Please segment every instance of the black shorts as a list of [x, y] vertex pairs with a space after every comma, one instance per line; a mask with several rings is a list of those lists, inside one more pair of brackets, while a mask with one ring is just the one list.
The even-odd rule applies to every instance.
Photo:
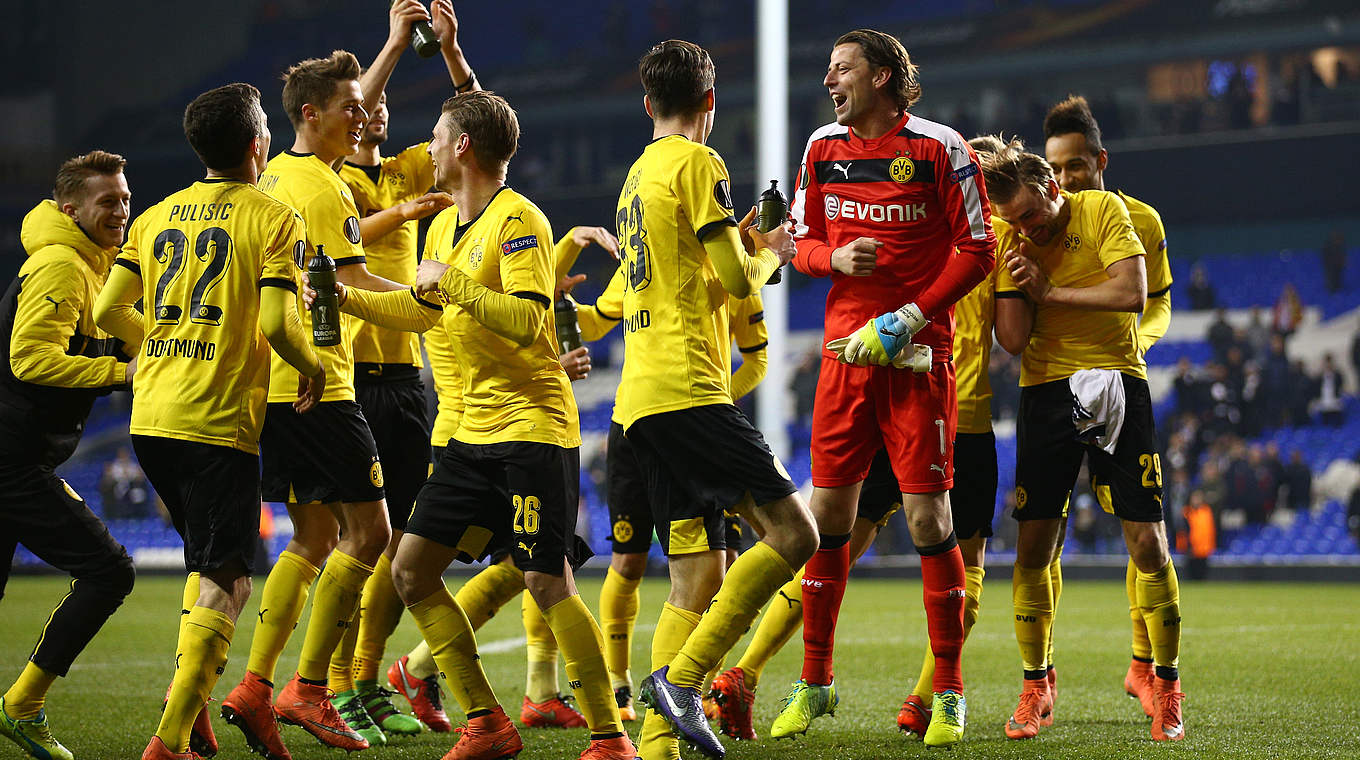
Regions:
[[248, 572], [253, 572], [261, 510], [259, 457], [230, 447], [156, 436], [131, 435], [138, 460], [150, 483], [167, 508], [174, 526], [183, 539], [186, 570], [193, 572], [206, 572], [218, 569], [238, 559]]
[[356, 397], [371, 430], [383, 468], [384, 486], [391, 525], [394, 530], [403, 530], [417, 494], [428, 475], [431, 461], [429, 443], [430, 422], [425, 399], [425, 390], [417, 368], [411, 365], [358, 363], [355, 375]]
[[305, 414], [298, 414], [287, 402], [269, 403], [260, 440], [262, 468], [262, 496], [265, 501], [295, 503], [372, 502], [385, 497], [383, 471], [375, 441], [359, 404], [353, 401], [322, 402]]
[[685, 554], [725, 548], [724, 511], [732, 511], [748, 497], [757, 507], [793, 494], [797, 489], [760, 434], [734, 405], [702, 406], [651, 415], [639, 419], [626, 431], [645, 479], [654, 521], [664, 528], [657, 531], [666, 555]]
[[633, 444], [624, 434], [621, 425], [611, 421], [607, 442], [607, 500], [610, 518], [612, 552], [619, 554], [646, 553], [650, 548], [655, 528], [645, 477], [640, 468]]
[[954, 444], [954, 485], [949, 494], [955, 534], [958, 539], [989, 538], [993, 536], [992, 522], [995, 510], [998, 481], [998, 467], [994, 432], [981, 433], [956, 433]]
[[1136, 522], [1156, 522], [1164, 519], [1161, 502], [1162, 478], [1149, 389], [1145, 380], [1121, 374], [1125, 393], [1125, 417], [1114, 454], [1079, 441], [1073, 421], [1073, 398], [1067, 379], [1022, 388], [1017, 430], [1016, 503], [1014, 515], [1017, 520], [1064, 518], [1071, 492], [1080, 470], [1083, 456], [1088, 456], [1092, 490], [1103, 509], [1125, 520]]
[[575, 568], [590, 557], [588, 546], [574, 534], [579, 504], [579, 449], [529, 442], [471, 444], [450, 440], [418, 496], [405, 531], [458, 550], [458, 560], [471, 563], [507, 549], [518, 569], [562, 576], [564, 557]]
[[725, 514], [724, 519], [724, 543], [726, 549], [741, 552], [745, 549], [743, 537], [743, 523], [740, 517], [732, 514]]
[[869, 472], [861, 486], [857, 507], [857, 517], [871, 522], [881, 528], [886, 524], [893, 514], [900, 510], [902, 505], [901, 488], [892, 468], [891, 459], [885, 447], [874, 456]]

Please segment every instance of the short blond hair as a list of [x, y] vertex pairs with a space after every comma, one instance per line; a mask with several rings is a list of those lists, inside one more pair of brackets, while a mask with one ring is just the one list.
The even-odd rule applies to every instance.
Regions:
[[446, 100], [442, 107], [441, 115], [447, 119], [446, 127], [450, 132], [450, 137], [455, 138], [461, 133], [466, 133], [469, 137], [476, 162], [482, 171], [492, 174], [499, 172], [510, 160], [518, 148], [519, 128], [516, 113], [505, 99], [491, 91], [473, 91], [457, 95]]
[[115, 175], [123, 172], [127, 160], [120, 155], [100, 150], [94, 150], [84, 154], [68, 159], [59, 168], [54, 184], [53, 197], [59, 206], [68, 203], [77, 204], [84, 199], [86, 192], [86, 181], [91, 177], [97, 175]]
[[1033, 189], [1042, 196], [1046, 196], [1054, 179], [1053, 169], [1044, 158], [1026, 151], [1023, 143], [1017, 136], [1008, 141], [998, 136], [986, 136], [982, 139], [976, 138], [973, 143], [981, 142], [996, 149], [979, 151], [978, 156], [988, 196], [993, 203], [1006, 203], [1015, 198], [1024, 186]]
[[295, 128], [303, 122], [302, 107], [309, 103], [323, 109], [335, 94], [340, 82], [351, 80], [358, 81], [362, 74], [362, 68], [358, 60], [351, 52], [336, 49], [327, 58], [315, 58], [302, 61], [289, 68], [283, 76], [284, 84], [282, 99], [285, 113]]

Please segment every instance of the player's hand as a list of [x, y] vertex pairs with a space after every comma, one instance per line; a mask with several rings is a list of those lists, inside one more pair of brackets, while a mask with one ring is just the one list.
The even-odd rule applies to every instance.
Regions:
[[326, 373], [323, 365], [321, 365], [317, 374], [311, 377], [299, 376], [297, 398], [293, 403], [293, 407], [298, 414], [308, 412], [320, 402], [325, 391], [326, 383]]
[[927, 324], [916, 304], [907, 304], [896, 311], [887, 313], [866, 322], [864, 326], [845, 338], [834, 340], [827, 344], [827, 349], [837, 353], [841, 362], [865, 366], [870, 365], [889, 366], [900, 353], [911, 344], [912, 337]]
[[1031, 257], [1032, 249], [1029, 243], [1022, 241], [1017, 248], [1008, 249], [1003, 255], [1002, 265], [1006, 267], [1015, 283], [1034, 304], [1041, 304], [1045, 302], [1052, 288], [1051, 282], [1035, 260]]
[[[310, 277], [308, 272], [303, 272], [303, 279], [302, 296], [304, 305], [307, 310], [311, 310], [317, 297], [317, 292], [312, 286], [310, 282]], [[337, 281], [335, 284], [335, 291], [338, 300], [336, 305], [343, 306], [347, 298], [347, 290], [343, 283]]]
[[738, 227], [742, 244], [747, 254], [753, 256], [756, 252], [757, 248], [751, 234], [756, 224], [757, 208], [754, 204], [751, 208], [739, 222]]
[[588, 376], [592, 366], [589, 351], [586, 345], [560, 355], [560, 361], [570, 380], [574, 382], [583, 379]]
[[619, 260], [619, 242], [615, 236], [603, 227], [592, 227], [578, 226], [571, 230], [573, 243], [579, 247], [584, 248], [594, 243], [605, 249], [615, 260]]
[[389, 32], [388, 45], [393, 47], [404, 48], [410, 44], [413, 23], [420, 20], [430, 20], [430, 14], [419, 0], [398, 0], [389, 7]]
[[410, 201], [398, 205], [399, 212], [403, 219], [408, 221], [421, 219], [443, 210], [453, 205], [455, 201], [450, 194], [443, 192], [430, 192]]
[[877, 249], [882, 246], [881, 242], [875, 239], [866, 237], [860, 237], [855, 240], [834, 250], [831, 256], [831, 265], [834, 270], [850, 276], [861, 277], [870, 275], [876, 267]]
[[418, 295], [424, 295], [438, 289], [441, 278], [450, 266], [430, 259], [424, 259], [419, 263], [416, 282], [414, 286]]
[[137, 356], [134, 355], [126, 364], [125, 373], [125, 379], [130, 388], [136, 371], [137, 363]]
[[451, 0], [432, 0], [430, 7], [432, 18], [431, 22], [432, 28], [444, 49], [452, 50], [457, 48], [458, 21]]
[[795, 257], [797, 250], [789, 224], [785, 223], [777, 226], [769, 231], [763, 233], [758, 230], [754, 224], [747, 228], [756, 250], [763, 248], [769, 248], [778, 256], [780, 266], [786, 265]]
[[559, 281], [555, 290], [554, 297], [555, 301], [560, 300], [572, 291], [574, 287], [587, 279], [587, 274], [577, 274], [575, 275], [564, 275]]

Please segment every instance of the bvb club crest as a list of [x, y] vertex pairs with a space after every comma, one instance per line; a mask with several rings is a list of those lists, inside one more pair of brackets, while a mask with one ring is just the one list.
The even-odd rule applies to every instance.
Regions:
[[913, 178], [915, 171], [914, 163], [908, 158], [904, 156], [899, 156], [892, 161], [889, 168], [889, 173], [892, 180], [899, 183], [907, 183]]

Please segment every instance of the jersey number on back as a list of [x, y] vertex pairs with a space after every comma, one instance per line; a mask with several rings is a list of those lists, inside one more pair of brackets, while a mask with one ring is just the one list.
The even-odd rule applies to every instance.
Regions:
[[628, 287], [635, 292], [645, 289], [650, 282], [651, 277], [648, 245], [646, 241], [646, 232], [643, 225], [643, 206], [640, 196], [634, 195], [629, 207], [619, 209], [616, 221], [619, 239], [623, 244], [623, 252], [627, 261], [628, 271]]
[[[194, 245], [194, 256], [206, 265], [191, 291], [189, 306], [189, 320], [195, 324], [219, 325], [224, 311], [221, 307], [203, 303], [209, 292], [222, 278], [232, 256], [232, 242], [227, 232], [218, 226], [204, 229], [198, 236]], [[165, 303], [166, 292], [179, 276], [185, 264], [184, 256], [189, 241], [183, 231], [172, 228], [164, 230], [157, 236], [153, 248], [154, 256], [159, 263], [168, 265], [157, 282], [154, 305], [154, 315], [158, 324], [174, 325], [180, 322], [183, 312], [183, 306]]]

